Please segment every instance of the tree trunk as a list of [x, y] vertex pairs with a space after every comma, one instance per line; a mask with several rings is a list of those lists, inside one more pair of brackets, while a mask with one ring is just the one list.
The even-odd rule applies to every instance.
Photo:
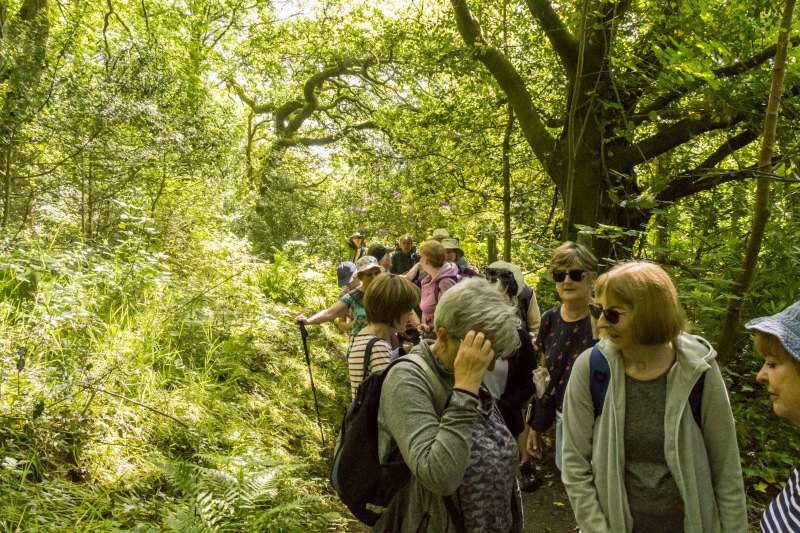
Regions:
[[778, 119], [787, 59], [788, 44], [794, 13], [796, 0], [787, 0], [782, 17], [777, 49], [773, 64], [772, 79], [759, 161], [759, 166], [751, 234], [739, 274], [734, 285], [717, 347], [717, 360], [723, 363], [730, 357], [736, 334], [739, 329], [742, 301], [751, 284], [769, 214], [770, 177], [772, 173], [772, 155]]
[[503, 203], [504, 225], [504, 261], [511, 262], [511, 223], [510, 200], [510, 153], [511, 149], [510, 144], [510, 139], [513, 128], [514, 120], [514, 114], [513, 109], [509, 104], [508, 111], [508, 119], [503, 140], [502, 148], [503, 152]]
[[497, 253], [496, 236], [493, 232], [487, 235], [488, 260], [488, 264], [490, 264], [497, 261]]
[[4, 202], [2, 222], [2, 228], [7, 230], [10, 220], [10, 209], [12, 184], [11, 169], [11, 155], [13, 148], [13, 144], [10, 131], [8, 134], [8, 138], [5, 139], [4, 146], [3, 161], [2, 161], [4, 172]]

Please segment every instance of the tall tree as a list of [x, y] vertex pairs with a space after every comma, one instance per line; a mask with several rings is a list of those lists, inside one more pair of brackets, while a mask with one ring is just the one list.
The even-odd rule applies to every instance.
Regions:
[[7, 86], [3, 92], [2, 114], [0, 118], [0, 171], [4, 176], [3, 212], [1, 226], [6, 229], [9, 223], [15, 167], [14, 149], [20, 126], [36, 112], [34, 101], [36, 92], [45, 62], [47, 42], [49, 37], [48, 0], [24, 0], [15, 16], [9, 13], [6, 2], [0, 3], [0, 40], [3, 52], [0, 68]]
[[[706, 3], [683, 0], [653, 4], [635, 4], [629, 1], [584, 0], [572, 9], [568, 3], [556, 6], [548, 0], [525, 0], [529, 26], [519, 25], [515, 39], [527, 53], [506, 53], [491, 43], [493, 36], [499, 40], [498, 15], [479, 0], [474, 0], [482, 19], [474, 14], [467, 0], [451, 0], [459, 33], [474, 59], [482, 63], [509, 99], [526, 140], [539, 163], [565, 198], [568, 207], [567, 236], [574, 238], [580, 226], [614, 225], [630, 230], [645, 230], [653, 208], [730, 181], [752, 177], [755, 165], [742, 169], [731, 166], [729, 156], [755, 142], [767, 102], [765, 65], [775, 53], [775, 45], [763, 44], [746, 24], [752, 6], [730, 5], [711, 10]], [[554, 77], [561, 94], [557, 105], [532, 80], [532, 71], [542, 67], [541, 56], [552, 57], [559, 74]], [[649, 167], [660, 155], [683, 154], [666, 179], [656, 179]], [[760, 24], [778, 22], [772, 5], [763, 8]], [[800, 94], [796, 85], [787, 86], [786, 99]], [[611, 254], [607, 243], [594, 243], [602, 255]]]
[[733, 295], [729, 300], [727, 313], [717, 348], [719, 360], [725, 362], [732, 351], [736, 332], [739, 328], [742, 299], [749, 289], [754, 273], [769, 214], [770, 179], [772, 174], [773, 151], [787, 62], [787, 53], [796, 4], [796, 0], [786, 0], [780, 27], [776, 53], [773, 63], [772, 79], [759, 161], [755, 203], [751, 233], [740, 271], [733, 288]]

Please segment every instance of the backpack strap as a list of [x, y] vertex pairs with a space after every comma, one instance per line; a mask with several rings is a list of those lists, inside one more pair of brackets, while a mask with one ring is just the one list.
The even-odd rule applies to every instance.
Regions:
[[416, 353], [411, 353], [399, 358], [397, 361], [409, 360], [418, 366], [424, 371], [429, 382], [433, 390], [434, 395], [434, 399], [436, 403], [437, 410], [440, 414], [444, 409], [445, 404], [447, 401], [448, 395], [435, 372], [423, 357]]
[[459, 280], [458, 276], [453, 275], [449, 276], [444, 276], [438, 279], [434, 283], [434, 299], [438, 302], [441, 293], [440, 286], [441, 281], [445, 279], [453, 279], [457, 284]]
[[[602, 414], [605, 398], [610, 380], [610, 369], [606, 359], [597, 346], [592, 349], [590, 357], [590, 389], [593, 405], [595, 419]], [[702, 429], [701, 418], [701, 406], [704, 387], [705, 371], [695, 383], [690, 393], [688, 401], [693, 417], [698, 426]]]
[[592, 350], [590, 356], [590, 390], [595, 418], [599, 417], [602, 412], [607, 391], [610, 380], [610, 368], [605, 357], [596, 345]]
[[689, 397], [689, 405], [694, 419], [698, 426], [702, 431], [701, 416], [701, 406], [704, 386], [704, 382], [706, 374], [703, 372], [691, 390]]
[[362, 379], [366, 379], [369, 374], [369, 369], [372, 350], [374, 345], [380, 338], [374, 335], [373, 338], [369, 340], [364, 352], [363, 366], [363, 370]]

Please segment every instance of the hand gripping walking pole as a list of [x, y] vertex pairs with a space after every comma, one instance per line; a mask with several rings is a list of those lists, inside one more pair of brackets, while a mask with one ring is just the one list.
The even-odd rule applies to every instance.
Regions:
[[299, 325], [307, 364], [315, 403], [315, 407], [322, 440], [323, 447], [325, 447], [325, 442], [317, 398], [317, 396], [310, 364], [310, 360], [309, 351], [307, 345], [307, 340], [308, 334], [304, 323], [300, 322]]

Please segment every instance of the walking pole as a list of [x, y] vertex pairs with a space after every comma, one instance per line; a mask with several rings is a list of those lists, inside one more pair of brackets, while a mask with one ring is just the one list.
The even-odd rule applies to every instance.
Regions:
[[315, 407], [322, 440], [323, 447], [325, 447], [325, 442], [317, 398], [317, 396], [310, 364], [310, 360], [309, 351], [307, 345], [307, 340], [308, 334], [304, 323], [300, 322], [299, 324], [308, 368], [315, 403]]

